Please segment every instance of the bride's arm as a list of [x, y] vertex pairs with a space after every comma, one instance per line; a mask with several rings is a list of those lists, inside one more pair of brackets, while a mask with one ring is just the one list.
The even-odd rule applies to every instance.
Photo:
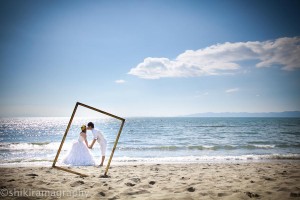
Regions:
[[82, 133], [81, 134], [81, 135], [84, 139], [84, 141], [87, 147], [89, 147], [87, 140], [86, 134]]
[[88, 146], [91, 150], [92, 149], [94, 144], [96, 141], [96, 139], [94, 139], [91, 144], [92, 145]]

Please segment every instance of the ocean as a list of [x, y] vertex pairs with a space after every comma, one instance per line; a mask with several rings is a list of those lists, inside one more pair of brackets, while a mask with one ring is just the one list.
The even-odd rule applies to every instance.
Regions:
[[[225, 162], [269, 160], [300, 160], [300, 118], [192, 118], [187, 117], [177, 118], [127, 118], [112, 162], [116, 164], [135, 163], [186, 163], [209, 162]], [[18, 166], [27, 165], [51, 166], [70, 118], [61, 118], [0, 118], [0, 165]], [[70, 148], [73, 142], [77, 140], [80, 132], [80, 126], [91, 121], [102, 131], [108, 142], [107, 156], [106, 163], [110, 154], [120, 125], [120, 121], [113, 119], [96, 119], [74, 118], [73, 122], [62, 149], [58, 162], [60, 161]], [[98, 144], [96, 143], [92, 152], [96, 159], [100, 162], [100, 149]], [[88, 131], [88, 141], [91, 142], [92, 138], [92, 133]]]

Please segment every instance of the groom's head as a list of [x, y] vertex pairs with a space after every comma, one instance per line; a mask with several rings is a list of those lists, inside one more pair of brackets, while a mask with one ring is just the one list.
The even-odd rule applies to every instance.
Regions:
[[87, 130], [92, 130], [94, 128], [94, 124], [91, 122], [90, 121], [87, 125]]

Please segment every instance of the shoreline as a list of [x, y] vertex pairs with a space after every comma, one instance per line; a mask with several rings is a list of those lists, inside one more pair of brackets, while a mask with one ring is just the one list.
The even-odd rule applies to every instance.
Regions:
[[[293, 162], [299, 162], [300, 164], [300, 159], [296, 158], [292, 158], [288, 159], [284, 158], [280, 159], [261, 159], [263, 158], [257, 159], [214, 159], [192, 160], [181, 160], [181, 161], [177, 158], [182, 158], [180, 157], [173, 157], [177, 159], [177, 160], [167, 161], [162, 160], [159, 158], [142, 158], [141, 160], [132, 158], [127, 161], [112, 160], [112, 165], [118, 166], [135, 165], [152, 165], [159, 164], [166, 165], [195, 164], [224, 164], [245, 163], [262, 163]], [[19, 161], [21, 162], [4, 163], [0, 163], [0, 168], [13, 167], [22, 167], [26, 166], [35, 167], [52, 167], [53, 160], [49, 161], [42, 161], [44, 162], [38, 161], [33, 162], [31, 161], [25, 162]], [[61, 163], [58, 161], [56, 165], [66, 167], [73, 167], [71, 166], [65, 165]], [[107, 164], [109, 157], [107, 157], [106, 162], [105, 160], [104, 165], [108, 165]], [[148, 161], [143, 161], [143, 159], [145, 159]]]
[[101, 168], [91, 167], [71, 167], [76, 171], [86, 173], [89, 177], [83, 177], [50, 167], [40, 167], [36, 166], [28, 167], [0, 167], [1, 176], [0, 181], [1, 194], [3, 199], [15, 199], [17, 193], [13, 196], [3, 196], [3, 191], [10, 192], [25, 190], [31, 191], [31, 198], [23, 195], [22, 199], [28, 199], [37, 198], [37, 191], [48, 191], [47, 195], [38, 198], [43, 199], [72, 199], [76, 198], [80, 199], [79, 193], [84, 191], [85, 198], [94, 199], [130, 199], [134, 198], [141, 199], [254, 199], [295, 199], [295, 197], [300, 197], [300, 161], [290, 160], [288, 161], [254, 162], [216, 163], [148, 164], [116, 165], [112, 164], [108, 172], [109, 178], [99, 178], [100, 175], [104, 174], [105, 166]]

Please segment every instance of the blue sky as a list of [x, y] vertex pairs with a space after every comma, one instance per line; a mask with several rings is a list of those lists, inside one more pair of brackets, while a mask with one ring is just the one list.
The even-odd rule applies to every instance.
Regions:
[[181, 1], [172, 0], [154, 1], [2, 1], [0, 3], [0, 65], [1, 69], [0, 80], [1, 87], [0, 104], [0, 117], [21, 116], [69, 116], [77, 101], [123, 116], [173, 116], [203, 112], [262, 112], [300, 110], [300, 67], [298, 55], [300, 47], [299, 1]]

